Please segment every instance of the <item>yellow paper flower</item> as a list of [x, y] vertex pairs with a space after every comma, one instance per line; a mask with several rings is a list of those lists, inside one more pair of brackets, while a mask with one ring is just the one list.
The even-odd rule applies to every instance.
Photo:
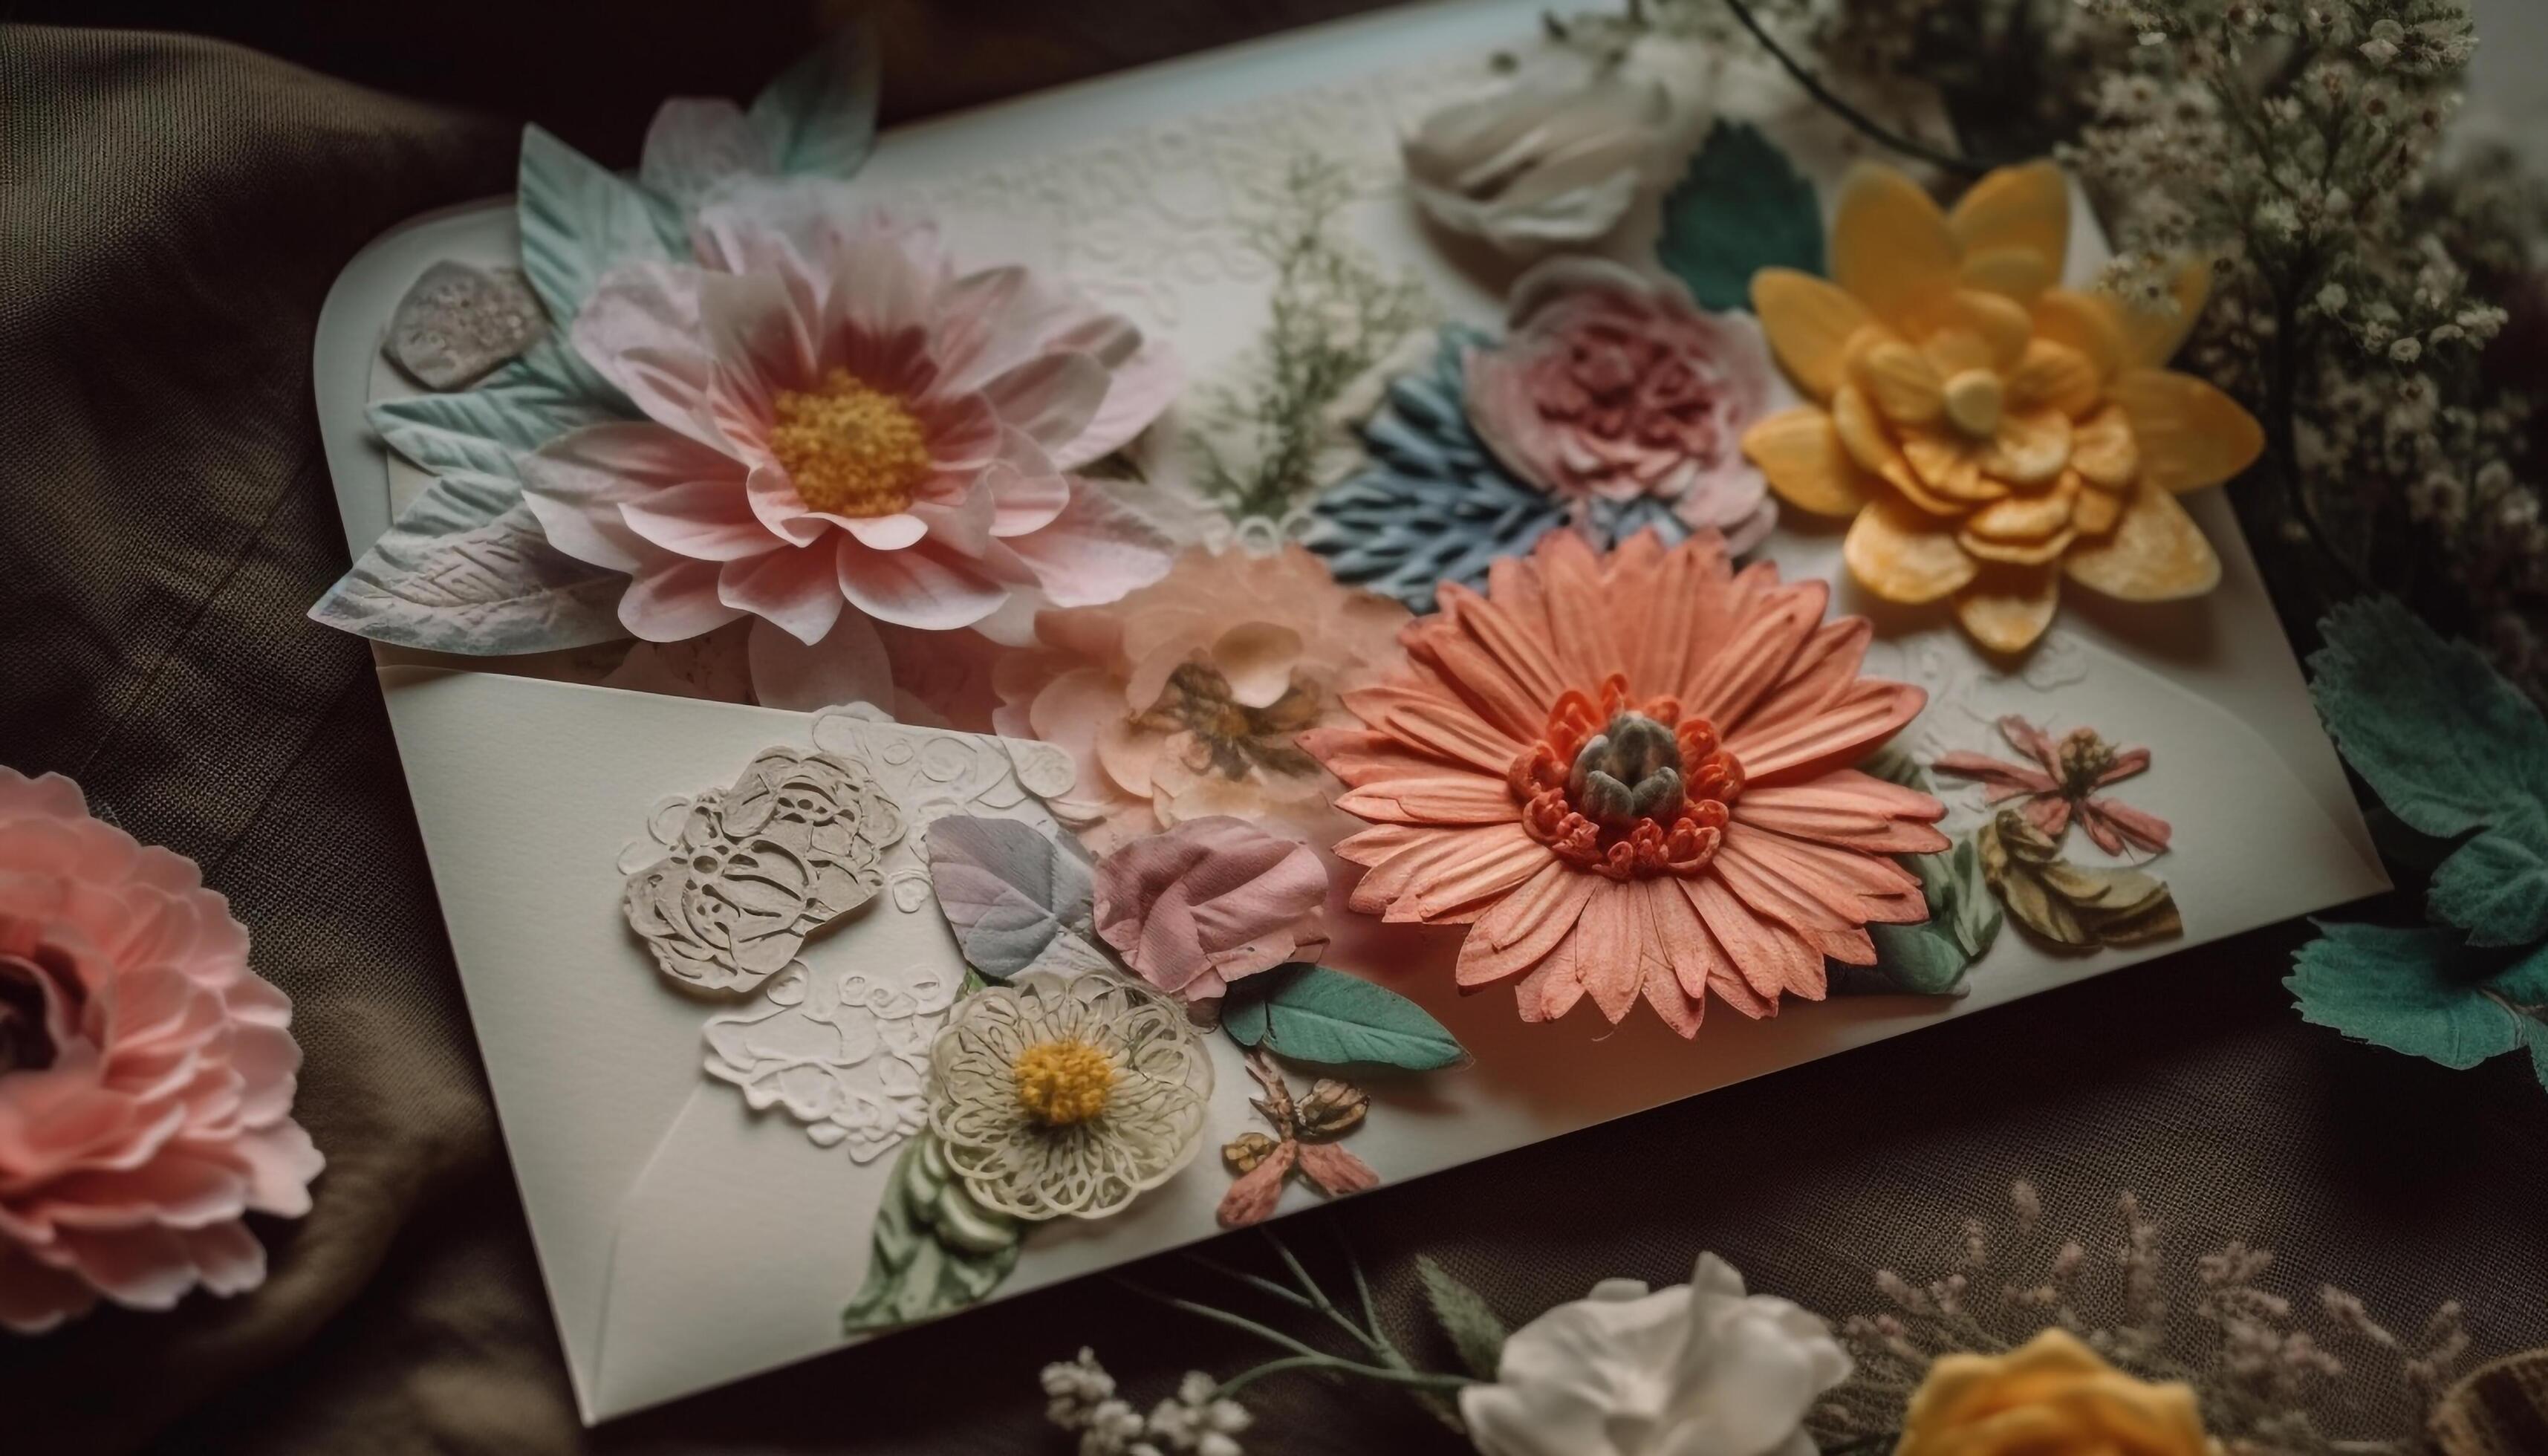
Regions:
[[1743, 446], [1782, 500], [1805, 512], [1854, 518], [1843, 551], [1854, 578], [1886, 600], [1917, 604], [1951, 597], [1959, 622], [1984, 647], [2013, 654], [2033, 645], [2055, 613], [2060, 576], [2125, 601], [2157, 601], [2200, 595], [2218, 584], [2220, 559], [2174, 496], [2230, 479], [2261, 453], [2262, 429], [2242, 407], [2201, 379], [2159, 368], [2184, 339], [2208, 295], [2209, 268], [2191, 261], [2174, 278], [2172, 307], [2157, 313], [2057, 286], [2068, 243], [2069, 197], [2060, 169], [2045, 161], [1990, 172], [1948, 214], [1901, 172], [1862, 162], [1843, 181], [1830, 242], [1831, 281], [1774, 267], [1754, 276], [1751, 299], [1778, 360], [1813, 403], [1767, 418], [1747, 431]]
[[1909, 1403], [1895, 1456], [2213, 1456], [2219, 1449], [2204, 1432], [2193, 1389], [2181, 1382], [2147, 1383], [2119, 1372], [2067, 1331], [2051, 1327], [2008, 1355], [1949, 1354], [1939, 1358]]

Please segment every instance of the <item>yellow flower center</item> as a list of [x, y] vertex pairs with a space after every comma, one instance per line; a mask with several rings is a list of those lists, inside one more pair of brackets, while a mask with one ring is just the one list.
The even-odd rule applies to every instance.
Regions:
[[816, 390], [778, 392], [770, 445], [806, 506], [854, 518], [889, 515], [909, 507], [912, 491], [931, 471], [926, 433], [920, 421], [899, 398], [871, 387], [836, 366]]
[[1986, 369], [1973, 368], [1959, 371], [1947, 380], [1944, 387], [1944, 407], [1949, 418], [1965, 434], [1978, 438], [1987, 438], [1993, 435], [1999, 423], [2005, 401], [2003, 384], [1997, 375]]
[[1037, 1044], [1020, 1052], [1012, 1067], [1018, 1102], [1030, 1117], [1048, 1127], [1068, 1127], [1091, 1120], [1104, 1112], [1119, 1074], [1110, 1056], [1085, 1041], [1066, 1039]]

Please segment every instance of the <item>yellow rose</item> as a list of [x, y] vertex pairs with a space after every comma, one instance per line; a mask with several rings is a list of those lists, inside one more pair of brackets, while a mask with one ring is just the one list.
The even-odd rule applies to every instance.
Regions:
[[2119, 1372], [2067, 1331], [2049, 1328], [2019, 1349], [2001, 1357], [1952, 1353], [1937, 1360], [1907, 1408], [1903, 1432], [1894, 1456], [2213, 1456], [2219, 1449], [2204, 1432], [2193, 1389], [2182, 1383], [2147, 1383]]

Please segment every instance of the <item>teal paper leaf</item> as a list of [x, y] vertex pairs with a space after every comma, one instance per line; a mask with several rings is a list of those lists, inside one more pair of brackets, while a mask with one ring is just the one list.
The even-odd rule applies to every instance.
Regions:
[[[2003, 913], [1982, 879], [1976, 844], [1969, 834], [1946, 852], [1894, 857], [1918, 877], [1931, 918], [1915, 925], [1869, 924], [1866, 929], [1879, 956], [1874, 966], [1855, 966], [1833, 961], [1828, 967], [1831, 991], [1842, 994], [1964, 995], [1963, 975], [1970, 962], [1989, 949], [2003, 924]], [[1860, 764], [1863, 772], [1923, 792], [1933, 792], [1930, 776], [1908, 755], [1889, 745]]]
[[549, 545], [512, 480], [483, 473], [454, 472], [438, 479], [308, 612], [314, 620], [378, 641], [471, 656], [509, 655], [590, 645], [627, 637], [615, 609], [628, 581], [623, 575], [567, 556]]
[[2469, 837], [2434, 873], [2430, 911], [2468, 932], [2471, 943], [2483, 947], [2522, 945], [2548, 934], [2548, 721], [2468, 645], [2445, 640], [2392, 598], [2340, 604], [2320, 626], [2326, 645], [2311, 656], [2313, 696], [2341, 754], [2400, 820], [2421, 834], [2446, 839]]
[[1759, 268], [1778, 266], [1819, 274], [1824, 266], [1822, 218], [1813, 186], [1771, 141], [1749, 124], [1719, 121], [1663, 204], [1663, 229], [1657, 244], [1659, 262], [1688, 288], [1701, 307], [1717, 311], [1749, 307], [1749, 283]]
[[1467, 1371], [1480, 1380], [1494, 1381], [1499, 1369], [1502, 1350], [1508, 1332], [1503, 1321], [1475, 1290], [1453, 1277], [1428, 1255], [1417, 1254], [1416, 1266], [1430, 1311]]
[[1923, 995], [1953, 995], [1962, 993], [1961, 981], [1971, 957], [1953, 937], [1933, 923], [1924, 925], [1871, 925], [1866, 928], [1878, 954], [1876, 967], [1848, 967], [1853, 972], [1876, 971], [1880, 978], [1870, 983], [1863, 973], [1843, 977], [1849, 984], [1835, 986], [1836, 990], [1883, 993], [1902, 992]]
[[873, 147], [878, 90], [878, 50], [866, 26], [853, 24], [834, 32], [821, 47], [774, 78], [751, 103], [749, 118], [772, 142], [780, 172], [793, 175], [816, 174], [846, 179], [858, 173]]
[[578, 427], [629, 417], [635, 412], [624, 398], [553, 334], [524, 355], [501, 366], [475, 390], [446, 394], [428, 393], [373, 403], [366, 411], [369, 421], [388, 446], [429, 473], [466, 472], [517, 481], [515, 457]]
[[560, 331], [567, 329], [597, 282], [610, 267], [623, 263], [674, 259], [657, 206], [644, 189], [594, 162], [535, 125], [525, 126], [520, 155], [517, 211], [523, 271]]
[[2295, 953], [2294, 973], [2283, 982], [2295, 995], [2304, 1020], [2388, 1048], [2427, 1058], [2447, 1067], [2463, 1069], [2521, 1045], [2524, 1019], [2486, 992], [2486, 986], [2473, 976], [2456, 933], [2441, 927], [2405, 928], [2318, 922], [2322, 934]]
[[1461, 1063], [1468, 1055], [1456, 1039], [1417, 1004], [1356, 976], [1305, 962], [1296, 962], [1231, 982], [1222, 1008], [1222, 1028], [1240, 1046], [1262, 1048], [1296, 1061], [1325, 1065], [1382, 1065], [1410, 1070], [1431, 1070]]
[[897, 1158], [877, 1215], [865, 1282], [842, 1316], [845, 1333], [876, 1331], [940, 1316], [979, 1301], [1006, 1279], [1018, 1261], [1025, 1224], [975, 1201], [955, 1176], [935, 1136], [925, 1131], [909, 1140]]

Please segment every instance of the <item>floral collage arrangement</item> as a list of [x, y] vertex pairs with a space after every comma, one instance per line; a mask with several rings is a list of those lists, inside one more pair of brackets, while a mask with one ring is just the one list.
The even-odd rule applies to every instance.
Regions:
[[[2248, 527], [2373, 588], [2390, 517], [2461, 522], [2425, 554], [2489, 560], [2478, 602], [2325, 592], [2311, 689], [2338, 748], [2386, 812], [2384, 852], [2428, 890], [2410, 924], [2327, 924], [2287, 982], [2310, 1022], [2454, 1066], [2523, 1049], [2548, 1083], [2548, 746], [2534, 648], [2498, 629], [2484, 652], [2434, 632], [2513, 613], [2538, 581], [2466, 522], [2538, 506], [2470, 356], [2505, 323], [2445, 232], [2392, 247], [2438, 179], [2422, 98], [2467, 59], [2466, 15], [2445, 0], [2095, 0], [2031, 30], [2032, 0], [1976, 7], [2041, 47], [2038, 88], [1984, 132], [1944, 68], [1946, 124], [2013, 158], [1983, 167], [1844, 100], [1962, 20], [1924, 0], [1802, 6], [1661, 0], [1570, 19], [1404, 136], [1402, 189], [1442, 246], [1498, 260], [1502, 331], [1457, 322], [1350, 240], [1339, 171], [1305, 153], [1260, 207], [1269, 317], [1240, 368], [1193, 381], [1168, 343], [1053, 273], [962, 262], [968, 241], [852, 185], [874, 143], [875, 57], [854, 31], [744, 105], [667, 102], [627, 177], [529, 128], [520, 154], [517, 268], [437, 262], [400, 304], [384, 351], [415, 392], [372, 403], [371, 426], [426, 484], [311, 615], [392, 650], [816, 715], [718, 784], [630, 815], [620, 912], [668, 993], [704, 1006], [704, 1073], [860, 1165], [892, 1159], [850, 1334], [947, 1315], [998, 1290], [1042, 1227], [1117, 1216], [1200, 1162], [1222, 1165], [1221, 1228], [1264, 1224], [1289, 1188], [1342, 1198], [1384, 1180], [1355, 1146], [1376, 1081], [1455, 1074], [1470, 1055], [1415, 1000], [1330, 965], [1329, 856], [1357, 868], [1346, 913], [1455, 936], [1457, 988], [1511, 996], [1520, 1021], [1650, 1018], [1679, 1035], [1841, 993], [1951, 995], [2003, 933], [2074, 956], [2180, 936], [2168, 821], [2134, 803], [2146, 725], [1997, 718], [2007, 756], [1896, 744], [1928, 694], [1867, 670], [1879, 627], [1759, 554], [1781, 531], [1834, 532], [1850, 582], [1903, 620], [1957, 629], [1993, 664], [2023, 665], [2067, 606], [2130, 617], [2213, 592], [2224, 558], [2180, 497], [2267, 479]], [[1086, 1456], [1235, 1455], [1256, 1379], [1318, 1369], [1405, 1388], [1488, 1454], [2410, 1450], [2320, 1431], [2310, 1392], [2344, 1375], [2257, 1283], [2271, 1255], [2225, 1249], [2173, 1307], [2151, 1250], [2111, 1310], [2089, 1313], [2071, 1240], [2036, 1281], [1980, 1298], [1988, 1241], [1976, 1221], [1968, 1266], [1924, 1286], [1881, 1276], [1888, 1312], [1832, 1324], [1702, 1255], [1687, 1286], [1607, 1284], [1509, 1331], [1484, 1296], [1428, 1265], [1430, 1305], [1465, 1371], [1416, 1369], [1364, 1298], [1358, 1320], [1270, 1235], [1288, 1279], [1221, 1270], [1352, 1335], [1344, 1356], [1219, 1308], [1172, 1300], [1286, 1352], [1138, 1410], [1088, 1352], [1045, 1372], [1051, 1416]], [[186, 864], [89, 817], [75, 787], [0, 773], [0, 1070], [87, 1112], [0, 1128], [0, 1323], [35, 1331], [106, 1300], [144, 1309], [256, 1284], [264, 1255], [238, 1217], [302, 1212], [320, 1157], [291, 1119], [289, 1008], [246, 964], [246, 935]], [[1695, 53], [1755, 46], [1881, 151], [1821, 193], [1767, 127], [1689, 104]], [[915, 983], [810, 954], [837, 925], [916, 919], [960, 949], [964, 972]], [[2331, 1288], [2326, 1320], [2405, 1363], [2420, 1420], [2441, 1407], [2469, 1341], [2447, 1309], [2412, 1348]], [[2386, 361], [2380, 385], [2434, 394], [2420, 434], [2345, 395], [2370, 387], [2333, 334]], [[2323, 479], [2377, 457], [2414, 490], [2330, 510]], [[2093, 285], [2071, 267], [2081, 183], [2122, 251]], [[2394, 108], [2372, 142], [2311, 110], [2341, 90]], [[1214, 1120], [1215, 1049], [1252, 1082], [1244, 1127]], [[2224, 55], [2287, 54], [2270, 95], [2222, 78]], [[2020, 1184], [2018, 1237], [2044, 1218]]]

